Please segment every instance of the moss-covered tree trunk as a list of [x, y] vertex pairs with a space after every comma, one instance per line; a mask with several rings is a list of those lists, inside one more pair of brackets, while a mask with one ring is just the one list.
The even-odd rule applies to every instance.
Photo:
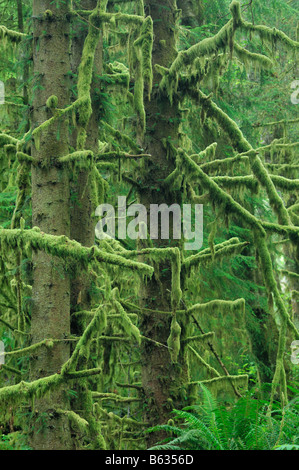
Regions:
[[202, 0], [177, 0], [177, 4], [178, 8], [182, 10], [182, 14], [181, 18], [182, 24], [188, 26], [193, 27], [197, 27], [203, 24], [203, 12], [204, 8], [203, 5]]
[[[69, 357], [70, 351], [68, 339], [70, 331], [70, 282], [67, 274], [65, 261], [40, 252], [34, 255], [33, 264], [33, 297], [31, 332], [33, 344], [47, 338], [56, 340], [52, 346], [43, 348], [31, 359], [31, 380], [57, 373]], [[69, 43], [69, 23], [68, 12], [69, 2], [53, 2], [49, 0], [33, 0], [33, 41], [33, 72], [35, 81], [33, 107], [33, 125], [35, 129], [52, 116], [52, 112], [46, 105], [47, 99], [54, 94], [58, 99], [58, 105], [61, 109], [67, 105], [69, 93], [68, 75], [70, 68]], [[68, 122], [58, 120], [57, 124], [48, 127], [36, 136], [32, 151], [33, 155], [38, 161], [38, 165], [32, 167], [32, 210], [33, 226], [37, 226], [43, 232], [55, 235], [70, 235], [69, 175], [66, 169], [58, 163], [58, 158], [68, 153]], [[31, 429], [31, 446], [37, 450], [71, 449], [71, 438], [68, 420], [59, 410], [66, 410], [68, 406], [66, 391], [60, 389], [51, 393], [51, 395], [35, 401]]]
[[[152, 157], [144, 162], [144, 166], [141, 172], [142, 176], [142, 190], [140, 194], [140, 202], [149, 209], [150, 204], [166, 204], [170, 206], [175, 203], [181, 204], [181, 194], [163, 185], [164, 180], [175, 168], [175, 155], [171, 150], [171, 145], [176, 147], [178, 143], [180, 116], [177, 100], [170, 104], [169, 98], [160, 94], [158, 87], [161, 77], [155, 70], [155, 64], [165, 67], [169, 67], [177, 55], [176, 46], [176, 23], [178, 13], [175, 0], [167, 0], [157, 1], [147, 0], [145, 3], [146, 13], [152, 17], [154, 26], [153, 67], [154, 72], [153, 83], [153, 93], [150, 102], [146, 102], [145, 108], [147, 119], [147, 128], [142, 146]], [[182, 348], [178, 363], [172, 363], [169, 349], [147, 341], [143, 343], [141, 360], [142, 366], [142, 381], [146, 402], [146, 416], [149, 423], [153, 425], [167, 422], [170, 416], [170, 412], [173, 407], [183, 403], [185, 391], [184, 387], [188, 379], [188, 373]], [[142, 305], [148, 309], [171, 312], [172, 308], [171, 297], [171, 260], [167, 259], [159, 264], [154, 277], [142, 289]], [[170, 334], [171, 315], [153, 313], [144, 313], [141, 322], [142, 335], [166, 345]], [[160, 248], [179, 247], [180, 240], [162, 240], [159, 234], [159, 239], [153, 241], [155, 247]], [[170, 221], [170, 235], [172, 224]]]
[[[71, 238], [76, 240], [84, 246], [90, 247], [94, 244], [95, 234], [95, 224], [92, 215], [96, 208], [92, 207], [91, 184], [91, 173], [89, 169], [81, 168], [74, 174], [74, 181], [71, 187], [72, 196], [71, 201]], [[81, 60], [84, 43], [87, 33], [87, 25], [82, 25], [81, 21], [75, 28], [72, 43], [71, 65], [73, 73], [77, 76], [79, 67]], [[79, 304], [85, 308], [88, 307], [88, 294], [88, 290], [85, 285], [86, 275], [76, 278], [72, 283], [72, 308]], [[93, 113], [89, 122], [87, 133], [86, 148], [97, 154], [98, 150], [98, 133], [97, 110], [93, 108]], [[95, 63], [95, 72], [100, 74], [102, 67], [102, 55], [101, 46], [100, 42], [96, 52]], [[81, 8], [85, 10], [93, 10], [97, 4], [97, 0], [84, 0], [80, 2]], [[76, 147], [76, 132], [74, 132], [72, 142], [73, 147]]]
[[[86, 168], [79, 168], [73, 175], [73, 179], [71, 183], [71, 238], [79, 242], [82, 246], [89, 247], [94, 246], [95, 236], [95, 224], [93, 214], [97, 207], [93, 207], [92, 188], [92, 177], [91, 170]], [[88, 387], [88, 379], [81, 379], [79, 384], [76, 385], [77, 397], [73, 404], [74, 411], [78, 413], [89, 422], [90, 440], [93, 449], [97, 449], [102, 448], [103, 441], [98, 439], [98, 428], [93, 415], [91, 393]], [[79, 310], [90, 310], [91, 306], [91, 279], [87, 272], [83, 272], [71, 279], [71, 312], [73, 313]], [[74, 76], [77, 76], [79, 67], [82, 57], [83, 46], [88, 32], [88, 25], [79, 22], [74, 28], [74, 32], [72, 40], [71, 57], [71, 66]], [[87, 129], [86, 149], [90, 150], [96, 155], [98, 152], [98, 122], [97, 117], [98, 113], [96, 108], [93, 103], [93, 113], [89, 121]], [[73, 315], [71, 323], [71, 329], [72, 333], [78, 336], [82, 335], [86, 326], [85, 322], [79, 316]], [[102, 67], [102, 45], [100, 40], [95, 56], [95, 62], [94, 73], [100, 74]], [[97, 5], [97, 0], [81, 0], [80, 7], [84, 10], [93, 10]], [[71, 144], [76, 149], [77, 132], [75, 130], [72, 136]], [[81, 368], [88, 368], [87, 361], [83, 356], [79, 362]], [[79, 446], [82, 446], [83, 442], [79, 442]]]

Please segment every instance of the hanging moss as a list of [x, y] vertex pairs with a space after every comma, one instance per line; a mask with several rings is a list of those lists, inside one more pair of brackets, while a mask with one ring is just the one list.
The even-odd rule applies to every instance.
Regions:
[[254, 193], [256, 194], [258, 190], [259, 184], [255, 177], [251, 176], [238, 176], [234, 177], [224, 176], [215, 176], [217, 177], [212, 177], [213, 181], [225, 188], [233, 188], [237, 187], [240, 191], [242, 187], [248, 189], [249, 189]]
[[209, 389], [213, 394], [217, 395], [218, 392], [230, 392], [232, 388], [232, 384], [236, 389], [240, 388], [246, 390], [248, 387], [248, 375], [244, 375], [232, 376], [223, 376], [197, 382], [191, 382], [190, 384], [191, 386], [196, 385], [203, 385]]
[[94, 316], [84, 331], [82, 335], [77, 343], [73, 353], [68, 361], [62, 366], [61, 373], [66, 374], [74, 371], [80, 356], [85, 355], [85, 351], [87, 351], [90, 343], [92, 339], [92, 334], [100, 334], [106, 329], [107, 325], [107, 319], [106, 314], [101, 305], [97, 310]]
[[105, 121], [101, 121], [100, 123], [114, 139], [115, 139], [120, 142], [119, 143], [129, 147], [134, 151], [138, 153], [142, 153], [140, 148], [132, 138], [125, 134], [117, 130], [112, 127], [107, 123]]
[[114, 401], [118, 403], [131, 403], [143, 401], [139, 398], [135, 397], [125, 397], [112, 393], [106, 393], [92, 392], [92, 397], [95, 399], [106, 400], [110, 400]]
[[[208, 176], [201, 170], [199, 166], [194, 163], [186, 154], [182, 149], [179, 149], [177, 166], [180, 168], [188, 169], [188, 173], [195, 175], [196, 174], [204, 188], [209, 189], [213, 200], [227, 210], [229, 210], [241, 216], [244, 221], [250, 226], [259, 226], [261, 231], [264, 232], [257, 218], [254, 216], [235, 201], [234, 201], [232, 197], [219, 188], [219, 186]], [[182, 166], [183, 162], [187, 164]]]
[[185, 338], [183, 341], [184, 344], [188, 344], [194, 342], [198, 342], [202, 345], [206, 345], [207, 347], [208, 343], [209, 343], [213, 341], [215, 334], [214, 332], [210, 332], [200, 335], [193, 336]]
[[114, 305], [117, 311], [120, 315], [121, 323], [124, 329], [128, 336], [134, 340], [140, 345], [141, 343], [141, 337], [139, 329], [134, 325], [122, 306], [118, 301], [117, 298], [119, 294], [117, 289], [112, 290], [112, 298], [114, 297], [113, 305]]
[[275, 28], [270, 28], [264, 25], [254, 25], [244, 20], [241, 16], [240, 10], [240, 6], [239, 2], [234, 1], [231, 5], [231, 10], [238, 26], [242, 29], [250, 32], [254, 32], [258, 34], [262, 41], [265, 41], [273, 47], [275, 47], [276, 43], [279, 42], [283, 45], [289, 50], [295, 50], [299, 48], [299, 43], [293, 40], [287, 36], [284, 32], [279, 30]]
[[294, 299], [299, 299], [299, 292], [295, 290], [293, 290], [292, 289], [291, 294]]
[[295, 243], [297, 243], [299, 235], [299, 227], [293, 226], [288, 226], [271, 223], [267, 222], [263, 222], [262, 225], [269, 233], [273, 232], [282, 235], [289, 235], [290, 237], [290, 242], [291, 240]]
[[191, 345], [188, 345], [188, 349], [193, 353], [197, 360], [199, 364], [203, 365], [207, 370], [210, 375], [210, 376], [215, 377], [220, 377], [220, 376], [219, 372], [207, 363], [198, 353]]
[[30, 185], [29, 183], [30, 167], [28, 166], [28, 162], [23, 162], [18, 168], [16, 182], [18, 190], [17, 198], [11, 223], [11, 228], [15, 228], [20, 220], [21, 216], [22, 207], [24, 206], [26, 198], [27, 197]]
[[260, 70], [260, 69], [271, 70], [274, 65], [273, 61], [264, 55], [251, 52], [246, 49], [242, 47], [236, 42], [234, 42], [234, 53], [241, 61], [245, 66], [248, 70], [252, 65], [255, 69]]
[[278, 187], [283, 190], [289, 191], [298, 190], [299, 188], [299, 179], [288, 179], [281, 176], [273, 175], [271, 175], [271, 178], [274, 184]]
[[144, 16], [145, 12], [144, 14], [144, 0], [137, 0], [136, 5], [136, 11], [137, 15], [142, 16]]
[[94, 155], [92, 151], [88, 150], [80, 150], [82, 151], [77, 151], [59, 158], [58, 161], [60, 163], [73, 164], [73, 167], [86, 168], [91, 168], [94, 162]]
[[186, 50], [179, 53], [169, 69], [167, 75], [165, 74], [161, 81], [160, 87], [167, 95], [171, 102], [174, 94], [177, 91], [179, 74], [189, 66], [193, 64], [196, 59], [202, 57], [209, 57], [221, 50], [226, 50], [229, 43], [229, 38], [234, 35], [232, 19], [213, 37], [205, 39]]
[[1, 41], [3, 46], [5, 47], [7, 42], [8, 41], [15, 44], [19, 43], [22, 39], [28, 37], [26, 34], [19, 32], [14, 31], [9, 29], [2, 25], [0, 25], [0, 39]]
[[173, 315], [172, 322], [171, 321], [170, 335], [167, 341], [170, 356], [173, 363], [177, 363], [181, 346], [180, 340], [181, 334], [181, 328], [178, 322], [177, 323], [176, 315]]
[[171, 293], [172, 307], [174, 311], [175, 311], [179, 304], [182, 297], [181, 284], [181, 263], [180, 252], [178, 248], [175, 248], [172, 253], [171, 269], [172, 273], [172, 286]]
[[67, 416], [70, 421], [70, 423], [78, 429], [81, 433], [86, 434], [88, 433], [88, 429], [89, 425], [88, 421], [87, 421], [73, 411], [58, 409], [56, 409], [55, 412], [63, 415]]
[[[96, 372], [94, 370], [88, 371], [80, 371], [68, 373], [64, 370], [59, 373], [46, 377], [30, 382], [21, 381], [16, 385], [12, 385], [0, 388], [0, 400], [2, 404], [11, 405], [15, 407], [23, 403], [24, 399], [29, 401], [35, 398], [41, 398], [51, 391], [63, 386], [67, 380], [76, 380], [82, 377], [87, 377], [92, 375]], [[101, 371], [97, 370], [97, 374]]]
[[78, 71], [78, 83], [77, 81], [78, 99], [80, 105], [78, 109], [78, 117], [77, 122], [78, 126], [77, 139], [77, 150], [84, 150], [87, 135], [86, 134], [86, 129], [92, 114], [91, 95], [91, 87], [96, 49], [100, 39], [100, 22], [98, 17], [100, 9], [98, 5], [89, 17], [89, 30], [83, 46], [82, 57]]
[[19, 376], [20, 378], [22, 375], [22, 374], [19, 370], [12, 367], [6, 364], [2, 364], [0, 370], [0, 374], [4, 372]]
[[281, 273], [287, 276], [295, 279], [299, 279], [299, 274], [294, 272], [291, 272], [287, 270], [281, 270]]
[[6, 144], [11, 144], [15, 146], [20, 142], [19, 140], [7, 134], [3, 133], [1, 133], [0, 136], [0, 146], [4, 146]]
[[241, 312], [244, 317], [245, 313], [245, 299], [238, 299], [234, 301], [227, 301], [218, 299], [202, 304], [196, 304], [191, 307], [187, 310], [187, 314], [197, 313], [200, 314], [210, 314], [215, 311], [226, 315], [230, 315], [234, 316], [237, 312]]
[[215, 219], [215, 220], [212, 224], [211, 223], [212, 227], [209, 234], [208, 240], [208, 244], [211, 252], [212, 258], [213, 261], [215, 256], [215, 251], [214, 242], [217, 231], [217, 219]]
[[190, 155], [190, 158], [196, 163], [200, 165], [205, 161], [214, 161], [217, 147], [217, 143], [215, 142], [210, 145], [204, 150], [198, 154], [192, 155]]
[[142, 72], [144, 84], [147, 85], [148, 93], [148, 99], [150, 99], [152, 89], [153, 81], [152, 60], [153, 38], [153, 23], [152, 19], [149, 15], [144, 21], [141, 29], [140, 36], [134, 43], [134, 47], [140, 48], [141, 54], [142, 59], [141, 60]]
[[[261, 227], [260, 222], [235, 202], [229, 206], [231, 210], [239, 214], [245, 222], [254, 229], [256, 246], [258, 247], [259, 252], [262, 263], [261, 264], [264, 275], [266, 286], [269, 292], [273, 293], [277, 308], [279, 312], [282, 324], [280, 334], [280, 339], [285, 333], [286, 324], [290, 327], [296, 335], [296, 337], [299, 337], [299, 333], [290, 318], [278, 290], [274, 276], [271, 258], [265, 240], [265, 233]], [[211, 179], [206, 175], [200, 169], [184, 152], [179, 151], [179, 156], [187, 163], [191, 171], [197, 171], [198, 175], [202, 184], [208, 188], [209, 187], [212, 194], [217, 195], [218, 200], [218, 204], [231, 197], [219, 189], [214, 187]], [[285, 342], [281, 339], [281, 344], [278, 349], [277, 357], [276, 370], [272, 385], [272, 399], [273, 401], [274, 394], [281, 376], [281, 356], [283, 353], [285, 346]]]
[[25, 163], [35, 165], [37, 164], [37, 160], [33, 157], [22, 152], [18, 152], [17, 151], [16, 156], [20, 163]]
[[241, 253], [244, 248], [248, 246], [248, 242], [224, 244], [219, 244], [215, 246], [215, 251], [213, 255], [209, 248], [209, 252], [205, 251], [204, 253], [203, 251], [195, 255], [190, 256], [186, 258], [183, 264], [184, 269], [188, 270], [192, 267], [197, 265], [201, 263], [203, 264], [208, 263], [216, 259], [221, 259], [228, 256], [235, 255]]
[[52, 349], [54, 345], [55, 340], [49, 339], [47, 339], [32, 345], [28, 347], [18, 350], [17, 349], [13, 351], [5, 353], [5, 357], [9, 357], [12, 356], [15, 358], [21, 357], [25, 357], [34, 353], [35, 351], [44, 346], [49, 349]]
[[130, 77], [129, 73], [115, 73], [108, 75], [109, 74], [102, 76], [102, 81], [108, 82], [106, 83], [115, 87], [119, 85], [126, 90], [128, 90], [129, 85], [130, 81]]
[[77, 242], [69, 239], [65, 236], [56, 236], [42, 233], [38, 227], [31, 230], [8, 230], [0, 229], [0, 243], [3, 248], [5, 246], [13, 249], [17, 247], [28, 252], [28, 248], [35, 250], [40, 250], [57, 257], [67, 258], [81, 263], [83, 268], [94, 260], [113, 264], [124, 268], [135, 269], [142, 271], [151, 275], [153, 272], [153, 268], [142, 263], [128, 260], [118, 255], [104, 253], [95, 246], [90, 248], [84, 247]]
[[122, 418], [114, 413], [112, 412], [108, 412], [102, 408], [98, 406], [98, 409], [103, 417], [107, 418], [116, 423], [121, 425], [122, 424], [126, 424], [130, 426], [140, 428], [140, 427], [144, 427], [144, 423], [141, 423], [131, 418], [127, 418], [126, 416]]
[[133, 59], [133, 65], [135, 73], [134, 100], [134, 107], [137, 114], [137, 123], [140, 129], [140, 133], [142, 137], [145, 130], [146, 122], [146, 118], [144, 106], [144, 80], [142, 70], [142, 62], [141, 51], [135, 47], [132, 55]]
[[58, 100], [57, 96], [53, 95], [49, 97], [46, 103], [47, 108], [52, 109], [50, 110], [55, 110], [58, 106]]
[[208, 114], [212, 116], [225, 131], [228, 135], [235, 149], [241, 153], [246, 151], [249, 155], [249, 160], [252, 171], [261, 185], [265, 188], [272, 207], [279, 217], [281, 223], [287, 225], [291, 225], [290, 218], [282, 200], [276, 190], [275, 186], [262, 162], [260, 158], [252, 148], [245, 138], [243, 134], [234, 121], [223, 111], [208, 97], [199, 90], [198, 93], [199, 100], [208, 113]]

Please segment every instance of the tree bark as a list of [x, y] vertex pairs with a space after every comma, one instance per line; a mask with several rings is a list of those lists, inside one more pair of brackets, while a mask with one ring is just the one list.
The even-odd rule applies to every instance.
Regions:
[[[90, 247], [94, 245], [95, 237], [95, 224], [92, 215], [96, 208], [92, 206], [90, 174], [90, 170], [86, 169], [80, 169], [75, 175], [74, 180], [71, 185], [71, 191], [74, 197], [71, 201], [71, 238], [82, 244], [83, 246]], [[80, 309], [88, 309], [90, 302], [88, 291], [88, 280], [85, 272], [83, 276], [79, 276], [71, 282], [71, 302], [72, 310], [76, 309], [78, 305]], [[74, 33], [72, 41], [71, 56], [71, 66], [73, 73], [77, 74], [81, 59], [84, 42], [87, 34], [87, 29], [80, 23]], [[93, 151], [96, 155], [99, 145], [97, 111], [93, 105], [93, 112], [88, 126], [87, 133], [86, 148]], [[95, 59], [95, 72], [100, 74], [102, 70], [102, 44], [99, 43]], [[82, 0], [81, 5], [82, 9], [93, 10], [96, 6], [97, 0]], [[72, 146], [76, 147], [77, 132], [74, 132], [72, 138]]]
[[203, 25], [203, 9], [202, 0], [177, 0], [177, 4], [178, 8], [182, 10], [181, 20], [183, 25], [189, 26], [193, 28]]
[[[145, 108], [147, 119], [147, 128], [142, 147], [153, 157], [144, 162], [144, 168], [141, 172], [143, 189], [140, 193], [140, 203], [149, 209], [150, 204], [181, 204], [181, 193], [162, 186], [162, 183], [175, 168], [175, 156], [167, 155], [166, 140], [170, 141], [174, 146], [178, 146], [179, 123], [180, 124], [178, 104], [176, 98], [171, 105], [169, 98], [160, 94], [156, 86], [160, 81], [160, 77], [155, 70], [155, 64], [165, 67], [169, 67], [177, 55], [175, 28], [178, 13], [175, 0], [163, 0], [159, 1], [147, 0], [145, 3], [146, 13], [152, 17], [154, 25], [153, 68], [154, 74], [152, 99], [146, 103]], [[142, 384], [144, 391], [146, 403], [146, 417], [149, 424], [154, 425], [164, 423], [169, 419], [172, 408], [182, 403], [185, 396], [184, 386], [188, 380], [188, 370], [186, 366], [185, 355], [182, 348], [177, 365], [172, 363], [167, 347], [160, 347], [151, 342], [143, 342], [141, 355], [142, 373]], [[159, 276], [155, 277], [144, 286], [141, 293], [141, 304], [148, 309], [171, 312], [171, 268], [169, 260], [161, 263], [159, 267]], [[143, 335], [166, 345], [170, 332], [171, 317], [167, 315], [149, 313], [142, 316], [140, 329]], [[171, 241], [159, 239], [155, 241], [155, 248], [167, 248], [180, 246], [180, 240]], [[152, 439], [157, 440], [157, 435], [149, 436], [148, 443], [152, 444]], [[183, 336], [184, 328], [181, 324]]]
[[[94, 245], [95, 241], [95, 223], [92, 214], [96, 208], [92, 206], [91, 187], [91, 170], [82, 168], [75, 172], [71, 185], [71, 192], [72, 196], [71, 205], [71, 238], [77, 241], [83, 246], [90, 247]], [[93, 449], [103, 449], [103, 440], [99, 438], [99, 429], [93, 414], [91, 393], [88, 387], [88, 379], [81, 379], [79, 384], [76, 384], [77, 398], [73, 403], [74, 411], [83, 410], [78, 412], [81, 416], [89, 422], [90, 440]], [[72, 313], [78, 310], [90, 310], [91, 306], [91, 297], [90, 292], [91, 284], [91, 280], [87, 273], [85, 272], [71, 279], [71, 311]], [[80, 22], [75, 28], [72, 41], [71, 54], [71, 67], [74, 74], [77, 74], [81, 60], [84, 43], [88, 32], [88, 28]], [[98, 153], [98, 111], [93, 104], [93, 113], [90, 119], [87, 129], [86, 149], [93, 151], [94, 155]], [[74, 335], [82, 336], [85, 324], [75, 316], [71, 320], [71, 330]], [[100, 40], [96, 53], [95, 60], [95, 73], [100, 74], [102, 70], [102, 44]], [[93, 10], [97, 4], [97, 0], [82, 0], [80, 6], [84, 10]], [[76, 148], [77, 131], [74, 131], [71, 142], [73, 147]], [[79, 362], [82, 368], [88, 368], [84, 356]]]
[[[31, 332], [33, 344], [47, 338], [58, 340], [52, 348], [43, 348], [31, 359], [31, 380], [57, 373], [69, 357], [70, 351], [68, 340], [70, 331], [70, 284], [64, 260], [39, 252], [33, 258], [33, 298]], [[33, 72], [35, 80], [33, 108], [33, 126], [36, 128], [52, 116], [52, 112], [46, 107], [46, 101], [52, 94], [58, 98], [58, 105], [61, 109], [68, 104], [69, 98], [68, 73], [70, 69], [69, 48], [69, 21], [68, 14], [69, 2], [53, 2], [49, 0], [33, 0], [33, 19], [34, 23], [33, 36]], [[70, 235], [69, 194], [69, 178], [68, 171], [57, 164], [58, 158], [69, 153], [68, 136], [68, 123], [64, 120], [47, 127], [35, 141], [32, 151], [33, 157], [38, 160], [38, 165], [32, 167], [32, 212], [33, 226], [37, 226], [43, 232], [55, 235]], [[34, 405], [31, 429], [31, 447], [36, 450], [66, 450], [72, 447], [69, 423], [67, 417], [59, 413], [59, 409], [67, 410], [68, 406], [66, 390], [56, 390], [48, 397], [37, 399]]]

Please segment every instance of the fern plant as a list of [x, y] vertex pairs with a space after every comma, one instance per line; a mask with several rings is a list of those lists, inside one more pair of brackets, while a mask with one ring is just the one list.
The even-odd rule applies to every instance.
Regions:
[[203, 403], [199, 406], [188, 407], [182, 410], [174, 410], [173, 412], [177, 419], [183, 419], [184, 423], [182, 427], [169, 424], [152, 427], [149, 432], [160, 432], [169, 433], [170, 437], [154, 446], [149, 450], [270, 450], [274, 449], [281, 450], [299, 450], [299, 408], [298, 397], [282, 409], [278, 404], [270, 416], [266, 416], [267, 403], [248, 397], [242, 398], [232, 406], [228, 408], [222, 404], [218, 403], [209, 390], [202, 385]]

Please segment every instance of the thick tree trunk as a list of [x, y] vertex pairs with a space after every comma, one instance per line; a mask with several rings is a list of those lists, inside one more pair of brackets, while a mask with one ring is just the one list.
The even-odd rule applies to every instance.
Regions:
[[[82, 168], [75, 172], [73, 180], [71, 183], [71, 238], [77, 241], [83, 246], [90, 247], [94, 245], [95, 239], [95, 223], [92, 215], [96, 208], [92, 206], [91, 185], [91, 170]], [[99, 438], [99, 429], [93, 415], [91, 393], [88, 388], [88, 379], [81, 379], [79, 384], [76, 385], [77, 397], [73, 404], [74, 410], [89, 422], [90, 440], [93, 449], [99, 449], [103, 448], [103, 440]], [[86, 272], [84, 272], [71, 280], [71, 311], [72, 313], [78, 310], [90, 310], [91, 306], [90, 287], [91, 289], [91, 280]], [[74, 74], [78, 74], [78, 69], [81, 61], [83, 48], [88, 30], [87, 25], [83, 25], [81, 21], [75, 28], [72, 41], [71, 56], [71, 67]], [[98, 127], [97, 110], [93, 105], [93, 113], [89, 122], [87, 129], [86, 149], [92, 150], [94, 154], [98, 154]], [[80, 317], [73, 316], [71, 324], [71, 330], [74, 335], [82, 336], [85, 324]], [[102, 45], [100, 40], [96, 53], [95, 60], [95, 73], [101, 74], [102, 68]], [[97, 0], [82, 0], [79, 6], [83, 9], [92, 10], [97, 6]], [[72, 134], [72, 146], [76, 148], [77, 131]], [[80, 359], [79, 364], [82, 368], [88, 368], [84, 357]]]
[[[140, 202], [148, 208], [150, 204], [181, 204], [181, 194], [162, 186], [163, 181], [175, 168], [175, 155], [170, 156], [164, 143], [169, 140], [174, 146], [178, 146], [179, 122], [179, 111], [176, 99], [171, 106], [168, 97], [160, 95], [155, 86], [159, 82], [161, 77], [154, 72], [154, 91], [150, 102], [146, 102], [147, 129], [143, 145], [147, 153], [151, 154], [152, 158], [144, 163], [144, 169], [142, 173], [142, 183], [143, 189], [140, 194]], [[184, 351], [182, 350], [177, 364], [172, 363], [169, 351], [166, 347], [160, 347], [151, 342], [143, 343], [141, 362], [142, 366], [142, 384], [147, 405], [147, 420], [152, 425], [164, 423], [169, 419], [172, 408], [183, 403], [185, 391], [184, 386], [188, 379], [188, 371], [186, 364]], [[147, 0], [145, 4], [146, 14], [151, 15], [154, 25], [153, 65], [158, 64], [164, 67], [169, 67], [177, 55], [175, 28], [177, 16], [176, 0], [163, 0], [159, 1]], [[171, 289], [171, 272], [170, 259], [159, 265], [159, 278], [155, 277], [144, 286], [142, 292], [142, 305], [148, 309], [170, 312], [172, 310], [170, 293]], [[166, 345], [170, 333], [171, 315], [149, 313], [142, 316], [140, 329], [145, 336]], [[164, 248], [179, 246], [180, 240], [169, 241], [160, 239], [155, 242], [155, 247]], [[149, 436], [149, 444], [153, 437]], [[152, 439], [157, 440], [156, 434]]]
[[178, 8], [182, 10], [182, 14], [181, 17], [183, 25], [189, 26], [194, 28], [203, 25], [203, 7], [202, 0], [177, 0], [177, 4]]
[[[31, 359], [31, 380], [57, 373], [70, 356], [69, 344], [66, 340], [70, 332], [70, 284], [64, 260], [52, 257], [44, 253], [38, 253], [33, 256], [33, 300], [31, 329], [32, 343], [36, 343], [46, 338], [57, 340], [51, 348], [43, 348]], [[69, 33], [68, 2], [53, 2], [49, 0], [34, 0], [33, 5], [34, 34], [33, 73], [36, 81], [33, 106], [33, 124], [36, 128], [52, 116], [52, 112], [46, 107], [46, 101], [52, 94], [58, 98], [58, 105], [61, 109], [67, 105], [69, 92], [68, 73], [70, 69], [69, 50]], [[69, 196], [69, 176], [67, 170], [57, 164], [58, 157], [68, 154], [68, 123], [60, 121], [44, 130], [39, 138], [35, 138], [35, 145], [32, 153], [39, 163], [32, 167], [32, 208], [33, 226], [38, 226], [42, 232], [57, 235], [70, 235]], [[56, 390], [49, 396], [36, 400], [33, 411], [33, 422], [31, 428], [31, 446], [37, 450], [71, 449], [70, 429], [67, 418], [59, 413], [59, 409], [67, 410], [68, 404], [65, 390]]]
[[[73, 196], [71, 202], [71, 238], [79, 242], [84, 246], [90, 247], [94, 245], [95, 237], [95, 222], [91, 215], [97, 208], [92, 206], [90, 170], [86, 169], [80, 169], [75, 175], [74, 180], [71, 185], [71, 191]], [[78, 277], [71, 282], [71, 302], [72, 310], [74, 310], [79, 306], [80, 309], [88, 309], [89, 304], [88, 285], [89, 283], [85, 272], [84, 275]], [[72, 41], [71, 58], [71, 65], [73, 73], [77, 74], [82, 55], [84, 43], [87, 33], [87, 28], [80, 23], [75, 31]], [[96, 155], [99, 146], [97, 110], [93, 108], [93, 113], [90, 120], [87, 131], [86, 148], [93, 151]], [[102, 44], [99, 43], [95, 59], [95, 72], [100, 74], [102, 70]], [[93, 10], [97, 4], [97, 0], [83, 0], [80, 5], [82, 9]], [[77, 134], [75, 131], [72, 137], [72, 146], [76, 148], [76, 142]]]

